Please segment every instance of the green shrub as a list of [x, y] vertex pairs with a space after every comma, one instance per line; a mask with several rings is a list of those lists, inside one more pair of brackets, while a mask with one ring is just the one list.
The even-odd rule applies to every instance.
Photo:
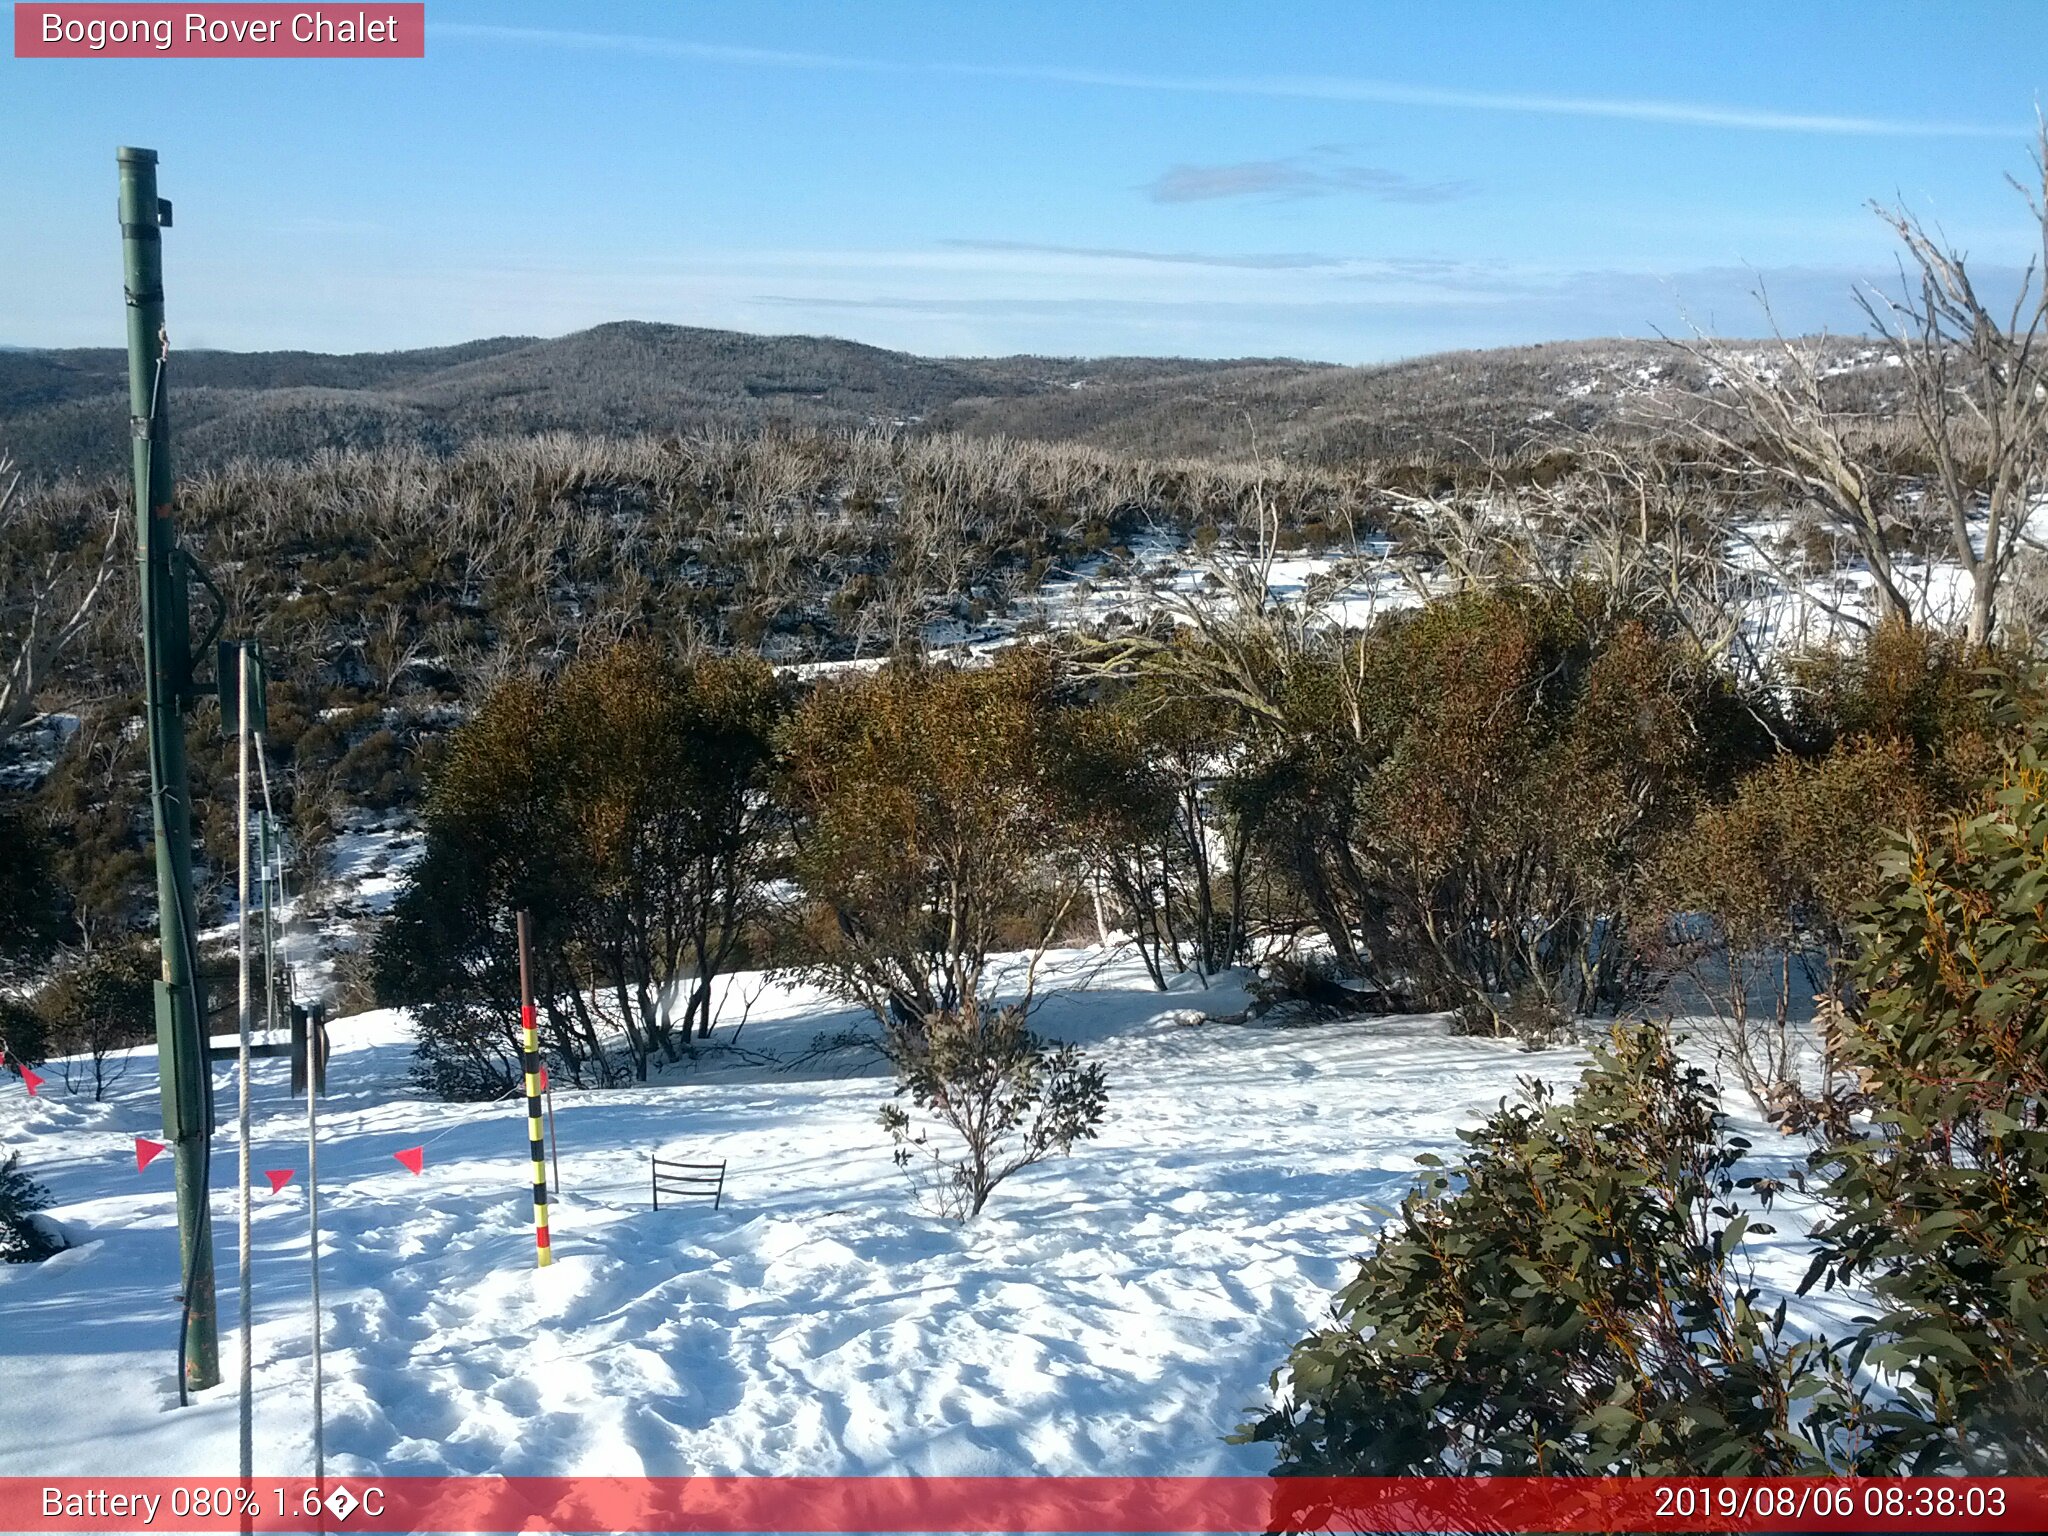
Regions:
[[1292, 661], [1279, 689], [1279, 720], [1267, 722], [1222, 794], [1239, 821], [1256, 826], [1260, 858], [1295, 890], [1345, 964], [1434, 1007], [1472, 1010], [1506, 1033], [1498, 1003], [1534, 986], [1570, 1014], [1617, 1007], [1631, 996], [1636, 978], [1624, 933], [1649, 850], [1689, 820], [1698, 799], [1753, 757], [1760, 732], [1724, 680], [1683, 643], [1638, 623], [1591, 620], [1567, 596], [1473, 592], [1384, 620], [1334, 651]]
[[1028, 1030], [1021, 1006], [986, 1010], [972, 1005], [961, 1011], [891, 1025], [887, 1050], [899, 1077], [898, 1093], [944, 1130], [938, 1142], [898, 1104], [884, 1105], [880, 1119], [896, 1144], [895, 1161], [906, 1168], [928, 1160], [933, 1177], [928, 1188], [940, 1213], [960, 1221], [979, 1214], [993, 1190], [1010, 1176], [1094, 1136], [1107, 1105], [1104, 1071], [1069, 1044], [1054, 1045]]
[[1915, 1470], [1953, 1468], [2037, 1477], [2048, 1469], [2048, 1234], [2048, 807], [2048, 721], [2036, 721], [1975, 812], [1890, 848], [1862, 938], [1863, 1011], [1842, 1029], [1842, 1056], [1859, 1081], [1859, 1121], [1817, 1157], [1836, 1216], [1816, 1232], [1821, 1247], [1808, 1280], [1860, 1286], [1875, 1296], [1878, 1310], [1857, 1339], [1858, 1354], [1897, 1377], [1897, 1395], [1872, 1419], [1878, 1442], [1890, 1457]]
[[[1734, 1263], [1745, 1232], [1769, 1232], [1742, 1208], [1734, 1169], [1747, 1144], [1725, 1133], [1713, 1090], [1702, 1073], [1681, 1063], [1664, 1031], [1646, 1024], [1616, 1029], [1571, 1098], [1558, 1101], [1538, 1082], [1464, 1139], [1471, 1150], [1421, 1179], [1336, 1303], [1338, 1324], [1300, 1342], [1273, 1384], [1290, 1395], [1238, 1438], [1275, 1445], [1281, 1474], [1764, 1474], [1823, 1470], [1841, 1455], [1803, 1433], [1798, 1399], [1838, 1392], [1824, 1353], [1784, 1339], [1782, 1307], [1769, 1315]], [[1769, 1189], [1751, 1190], [1766, 1209]]]
[[[129, 1049], [156, 1039], [155, 984], [160, 972], [157, 947], [145, 940], [132, 940], [117, 946], [102, 946], [60, 965], [36, 998], [36, 1007], [46, 1020], [50, 1051], [63, 1056], [62, 1071], [67, 1089], [76, 1092], [89, 1086], [96, 1102], [104, 1098], [106, 1089], [126, 1074]], [[214, 987], [214, 997], [232, 996], [232, 990]]]

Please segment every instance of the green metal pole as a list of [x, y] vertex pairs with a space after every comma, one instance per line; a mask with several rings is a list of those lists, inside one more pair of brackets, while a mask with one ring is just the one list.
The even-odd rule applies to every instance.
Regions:
[[215, 1386], [219, 1374], [208, 1156], [213, 1107], [201, 983], [196, 971], [196, 927], [191, 878], [191, 810], [183, 715], [193, 699], [187, 575], [172, 519], [173, 480], [169, 448], [160, 230], [170, 220], [156, 189], [157, 154], [150, 149], [117, 149], [131, 399], [131, 422], [146, 700], [162, 958], [156, 1010], [164, 1129], [175, 1159], [183, 1302], [183, 1392]]

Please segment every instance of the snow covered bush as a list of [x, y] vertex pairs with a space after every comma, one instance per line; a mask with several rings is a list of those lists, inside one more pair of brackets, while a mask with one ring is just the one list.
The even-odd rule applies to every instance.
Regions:
[[960, 1221], [979, 1215], [992, 1191], [1012, 1174], [1092, 1138], [1108, 1103], [1104, 1071], [1069, 1044], [1052, 1044], [1028, 1030], [1025, 1010], [1018, 1005], [988, 1009], [973, 1005], [917, 1021], [891, 1024], [887, 1050], [900, 1078], [898, 1093], [922, 1113], [917, 1119], [894, 1102], [883, 1107], [880, 1120], [895, 1141], [898, 1166], [926, 1169], [930, 1176], [924, 1187], [941, 1214]]
[[1802, 1399], [1840, 1397], [1840, 1379], [1823, 1351], [1785, 1338], [1782, 1309], [1768, 1314], [1735, 1261], [1745, 1231], [1768, 1232], [1740, 1211], [1736, 1167], [1746, 1143], [1726, 1133], [1709, 1079], [1681, 1061], [1666, 1033], [1648, 1024], [1616, 1028], [1570, 1098], [1558, 1100], [1539, 1082], [1464, 1138], [1471, 1150], [1420, 1179], [1336, 1303], [1337, 1324], [1298, 1343], [1273, 1386], [1287, 1395], [1239, 1438], [1275, 1445], [1282, 1474], [1765, 1474], [1840, 1468], [1848, 1437], [1811, 1438]]
[[48, 1193], [42, 1185], [20, 1169], [18, 1153], [9, 1153], [0, 1163], [0, 1262], [33, 1262], [62, 1250], [64, 1243], [35, 1215], [50, 1204]]

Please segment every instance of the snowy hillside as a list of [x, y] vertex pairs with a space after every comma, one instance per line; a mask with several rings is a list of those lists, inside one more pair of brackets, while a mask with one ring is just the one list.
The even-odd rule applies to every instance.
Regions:
[[[966, 1229], [921, 1212], [875, 1118], [889, 1083], [853, 1052], [793, 1072], [777, 1066], [858, 1019], [806, 990], [736, 977], [723, 1038], [753, 997], [738, 1046], [714, 1049], [658, 1087], [556, 1094], [565, 1196], [555, 1211], [556, 1266], [534, 1269], [522, 1108], [429, 1102], [407, 1086], [403, 1019], [379, 1012], [339, 1023], [321, 1145], [329, 1468], [344, 1473], [1196, 1473], [1264, 1470], [1265, 1448], [1224, 1445], [1291, 1342], [1317, 1324], [1381, 1205], [1399, 1198], [1422, 1152], [1443, 1153], [1527, 1072], [1569, 1080], [1580, 1058], [1451, 1035], [1435, 1017], [1284, 1027], [1190, 1020], [1244, 1009], [1237, 987], [1158, 994], [1135, 964], [1083, 951], [1065, 953], [1041, 1027], [1101, 1051], [1113, 1094], [1100, 1141], [1013, 1179]], [[228, 1383], [181, 1413], [174, 1392], [176, 1252], [170, 1158], [137, 1172], [132, 1137], [158, 1132], [154, 1062], [144, 1050], [104, 1106], [65, 1094], [55, 1070], [41, 1097], [0, 1096], [0, 1136], [49, 1186], [74, 1249], [40, 1265], [0, 1266], [0, 1473], [225, 1472], [234, 1465], [234, 1142], [225, 1129], [214, 1148], [223, 1363]], [[297, 1169], [293, 1183], [255, 1201], [258, 1473], [300, 1473], [309, 1461], [303, 1114], [274, 1059], [256, 1064], [256, 1169]], [[730, 1160], [726, 1203], [649, 1210], [649, 1152]], [[1769, 1275], [1796, 1281], [1800, 1260], [1788, 1249]], [[391, 1154], [424, 1145], [417, 1178]], [[1777, 1163], [1800, 1149], [1771, 1137]]]

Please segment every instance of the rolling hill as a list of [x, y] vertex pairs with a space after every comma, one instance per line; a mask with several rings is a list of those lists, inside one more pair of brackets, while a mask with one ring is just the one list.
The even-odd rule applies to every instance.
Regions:
[[[321, 448], [415, 445], [442, 453], [478, 437], [560, 430], [610, 434], [760, 426], [921, 428], [1036, 438], [1169, 455], [1275, 456], [1326, 465], [1426, 451], [1470, 453], [1566, 428], [1595, 430], [1686, 375], [1685, 360], [1661, 342], [1569, 342], [1350, 367], [1276, 359], [1071, 358], [926, 358], [833, 338], [758, 335], [622, 321], [554, 339], [496, 338], [443, 348], [375, 354], [193, 352], [173, 354], [172, 403], [180, 466], [194, 468], [240, 456], [299, 458]], [[0, 448], [32, 475], [116, 473], [125, 463], [126, 357], [115, 348], [52, 351], [0, 350]]]

